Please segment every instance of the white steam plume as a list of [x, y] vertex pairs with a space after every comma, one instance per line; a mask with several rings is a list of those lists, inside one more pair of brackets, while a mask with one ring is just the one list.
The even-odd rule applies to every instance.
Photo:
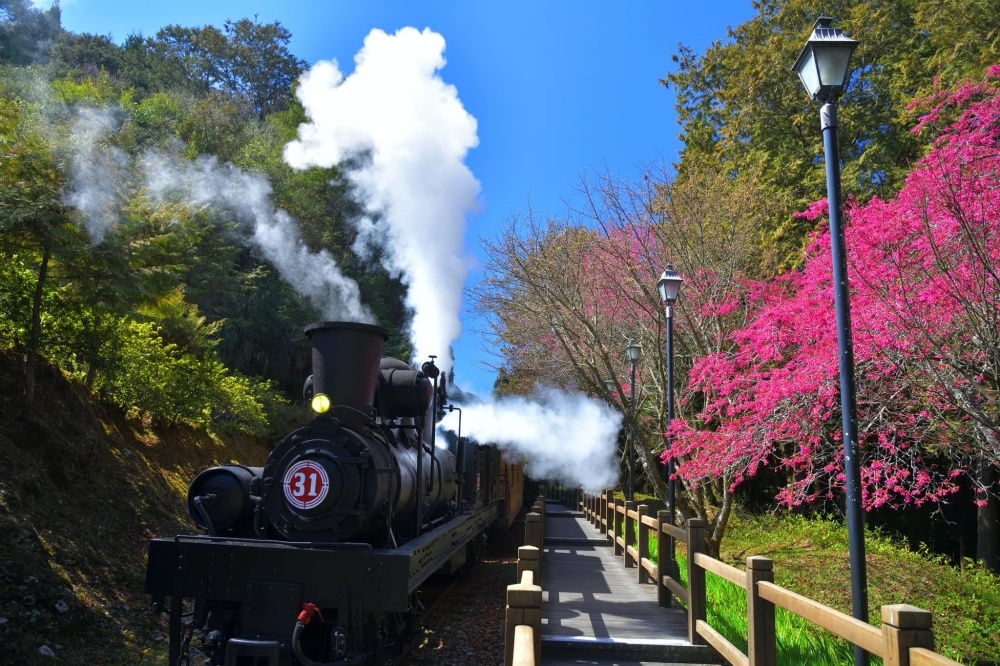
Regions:
[[83, 109], [76, 113], [72, 127], [70, 184], [64, 197], [66, 204], [80, 211], [85, 227], [93, 242], [100, 243], [121, 218], [122, 199], [120, 192], [143, 185], [151, 202], [158, 203], [170, 200], [192, 210], [210, 207], [229, 213], [250, 231], [250, 239], [299, 295], [309, 298], [326, 319], [374, 322], [370, 311], [362, 304], [358, 285], [344, 274], [327, 251], [313, 252], [303, 243], [295, 220], [270, 202], [271, 186], [264, 177], [244, 171], [230, 164], [219, 164], [216, 158], [203, 156], [192, 161], [173, 153], [151, 151], [134, 161], [107, 140], [118, 128], [109, 110]]
[[452, 366], [448, 348], [460, 335], [461, 294], [469, 266], [463, 250], [467, 214], [478, 207], [479, 183], [463, 162], [469, 150], [478, 144], [476, 120], [464, 108], [454, 87], [443, 82], [436, 72], [445, 66], [443, 36], [426, 29], [421, 32], [408, 26], [391, 35], [372, 29], [355, 59], [355, 71], [345, 79], [335, 62], [321, 61], [302, 77], [297, 93], [311, 121], [299, 127], [297, 140], [286, 145], [285, 160], [294, 168], [331, 167], [351, 157], [361, 156], [361, 165], [347, 175], [367, 198], [369, 217], [359, 223], [358, 251], [370, 244], [383, 248], [386, 268], [408, 285], [407, 305], [415, 312], [410, 330], [417, 360], [436, 353], [445, 371]]
[[[579, 394], [572, 394], [550, 389], [544, 389], [531, 398], [511, 397], [491, 403], [463, 407], [462, 435], [471, 437], [481, 443], [492, 443], [507, 451], [515, 452], [524, 458], [528, 475], [538, 479], [559, 479], [594, 491], [614, 486], [618, 483], [617, 436], [621, 423], [621, 414], [604, 403]], [[442, 423], [445, 428], [457, 430], [458, 414], [448, 413]]]

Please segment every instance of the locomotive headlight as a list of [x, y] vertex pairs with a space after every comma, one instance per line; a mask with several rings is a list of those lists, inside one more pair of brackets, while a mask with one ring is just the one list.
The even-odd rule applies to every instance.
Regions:
[[319, 393], [314, 395], [311, 401], [311, 406], [314, 411], [319, 414], [325, 413], [330, 409], [331, 405], [330, 399], [324, 393]]

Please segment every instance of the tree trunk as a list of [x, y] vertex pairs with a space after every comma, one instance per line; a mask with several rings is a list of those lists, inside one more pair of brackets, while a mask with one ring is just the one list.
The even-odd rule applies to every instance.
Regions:
[[25, 367], [25, 379], [24, 400], [26, 408], [30, 409], [33, 405], [37, 359], [41, 340], [41, 306], [44, 283], [46, 278], [48, 265], [50, 257], [50, 248], [45, 245], [34, 292]]
[[721, 505], [710, 525], [707, 531], [705, 543], [706, 547], [706, 553], [713, 558], [719, 559], [720, 554], [721, 542], [724, 536], [732, 510], [733, 500], [733, 495], [729, 490], [729, 479], [723, 479], [723, 497]]
[[1000, 573], [1000, 498], [997, 494], [996, 483], [998, 475], [995, 467], [985, 460], [981, 460], [979, 464], [979, 480], [982, 484], [976, 493], [976, 499], [986, 503], [977, 509], [977, 543], [976, 558], [982, 566], [995, 573]]
[[666, 467], [660, 463], [658, 456], [655, 456], [646, 445], [637, 438], [635, 442], [639, 460], [649, 482], [654, 491], [655, 496], [660, 499], [666, 501], [668, 496], [668, 487], [665, 478]]

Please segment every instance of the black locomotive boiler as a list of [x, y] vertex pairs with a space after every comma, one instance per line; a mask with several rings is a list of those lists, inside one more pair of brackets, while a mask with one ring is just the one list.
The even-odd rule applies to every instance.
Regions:
[[310, 400], [317, 417], [276, 444], [263, 468], [232, 465], [210, 468], [199, 474], [189, 486], [188, 509], [196, 524], [208, 533], [151, 540], [145, 586], [158, 609], [169, 609], [169, 666], [191, 664], [194, 647], [204, 654], [207, 664], [242, 666], [390, 664], [418, 629], [421, 608], [417, 588], [435, 571], [460, 567], [479, 545], [487, 529], [511, 515], [505, 500], [520, 491], [504, 487], [521, 475], [508, 473], [496, 448], [453, 439], [447, 449], [434, 446], [436, 402], [446, 396], [433, 359], [418, 372], [399, 360], [380, 356], [387, 332], [374, 325], [323, 321], [305, 328], [314, 349]]

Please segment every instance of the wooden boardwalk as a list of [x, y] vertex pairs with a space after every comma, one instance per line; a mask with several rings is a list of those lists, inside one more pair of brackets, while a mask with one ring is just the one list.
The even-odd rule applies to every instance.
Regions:
[[681, 606], [662, 608], [658, 606], [655, 584], [638, 584], [638, 568], [624, 568], [623, 558], [615, 555], [611, 542], [587, 521], [582, 512], [572, 511], [555, 502], [547, 502], [544, 529], [544, 549], [541, 580], [543, 595], [542, 618], [542, 663], [546, 666], [592, 665], [607, 666], [654, 666], [670, 664], [698, 664], [719, 663], [717, 654], [709, 647], [692, 645], [688, 640], [686, 610]]

